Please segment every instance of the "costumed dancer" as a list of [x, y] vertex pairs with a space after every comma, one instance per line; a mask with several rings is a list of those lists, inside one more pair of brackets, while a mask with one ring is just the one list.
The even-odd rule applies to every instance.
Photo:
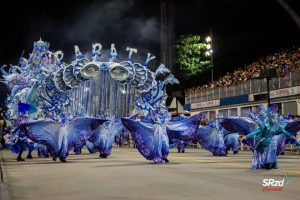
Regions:
[[[175, 142], [184, 141], [178, 144], [179, 150], [182, 153], [183, 147], [187, 146], [189, 142], [196, 140], [205, 149], [213, 153], [214, 156], [221, 156], [226, 155], [224, 141], [222, 133], [218, 130], [217, 124], [212, 121], [208, 124], [206, 123], [207, 119], [200, 113], [189, 117], [181, 116], [173, 118], [168, 122], [167, 127], [168, 135], [171, 140], [175, 139]], [[200, 123], [207, 124], [203, 126], [201, 125], [199, 126]]]
[[194, 141], [197, 137], [197, 131], [202, 117], [201, 113], [188, 117], [187, 117], [183, 115], [173, 118], [167, 123], [167, 130], [168, 136], [170, 140], [172, 143], [177, 145], [178, 153], [184, 153], [185, 151], [185, 147], [189, 145], [191, 141]]
[[156, 163], [169, 162], [167, 158], [169, 153], [169, 140], [166, 127], [165, 121], [166, 117], [155, 116], [155, 114], [152, 114], [153, 118], [148, 117], [140, 120], [140, 121], [135, 120], [126, 118], [122, 118], [122, 122], [124, 125], [130, 132], [134, 141], [135, 141], [135, 145], [138, 150], [147, 160], [151, 160]]
[[200, 145], [205, 149], [209, 151], [214, 155], [212, 156], [225, 156], [227, 155], [226, 151], [226, 147], [224, 141], [223, 135], [217, 122], [210, 121], [210, 122], [208, 125], [204, 126], [199, 126], [197, 133], [197, 140]]
[[221, 130], [222, 136], [223, 134], [224, 143], [226, 147], [226, 154], [228, 154], [228, 151], [231, 149], [235, 155], [236, 154], [239, 152], [240, 148], [240, 146], [239, 133], [232, 133], [224, 128], [221, 124], [223, 117], [224, 116], [219, 115], [216, 120], [217, 127], [220, 132]]
[[222, 132], [223, 132], [224, 141], [226, 148], [226, 154], [228, 154], [228, 151], [231, 149], [233, 152], [233, 154], [238, 154], [239, 150], [240, 150], [240, 146], [239, 142], [240, 142], [239, 138], [239, 134], [237, 133], [232, 133], [224, 129]]
[[126, 129], [127, 130], [123, 131], [119, 134], [115, 136], [115, 143], [120, 147], [121, 147], [126, 143], [127, 143], [129, 147], [129, 142], [130, 138], [128, 130]]
[[274, 137], [277, 132], [281, 132], [287, 137], [293, 137], [291, 133], [287, 132], [279, 123], [277, 114], [270, 112], [267, 117], [267, 118], [263, 125], [263, 123], [259, 123], [258, 125], [258, 129], [255, 130], [251, 133], [246, 136], [246, 138], [254, 138], [254, 146], [255, 144], [253, 159], [251, 166], [254, 169], [260, 169], [264, 168], [267, 169], [278, 168], [277, 157], [277, 148], [276, 142], [274, 139]]
[[239, 152], [240, 148], [240, 146], [239, 133], [232, 133], [224, 128], [221, 124], [222, 119], [221, 119], [217, 121], [219, 128], [223, 135], [224, 141], [224, 143], [226, 147], [226, 154], [228, 154], [228, 151], [231, 149], [235, 155], [236, 154]]
[[28, 148], [28, 153], [27, 157], [28, 159], [32, 159], [32, 152], [34, 149], [34, 143], [30, 140], [27, 137], [26, 132], [28, 129], [29, 128], [25, 125], [19, 124], [16, 129], [12, 132], [12, 138], [14, 138], [14, 142], [16, 146], [17, 144], [18, 149], [16, 153], [18, 152], [17, 162], [18, 161], [24, 161], [24, 159], [22, 157], [23, 152]]
[[185, 149], [190, 143], [189, 141], [185, 141], [177, 139], [172, 139], [170, 143], [170, 145], [175, 146], [176, 144], [178, 152], [179, 153], [185, 153]]
[[116, 137], [120, 137], [120, 135], [124, 132], [126, 132], [126, 128], [123, 125], [120, 119], [114, 119], [114, 118], [106, 122], [93, 133], [90, 139], [86, 143], [86, 145], [90, 153], [94, 153], [98, 151], [100, 153], [99, 157], [102, 158], [106, 158], [111, 154], [112, 146], [113, 142], [115, 141]]
[[250, 139], [253, 150], [253, 159], [251, 165], [251, 169], [267, 169], [278, 168], [277, 157], [278, 141], [278, 137], [275, 135], [283, 134], [289, 138], [294, 138], [293, 134], [295, 134], [300, 128], [299, 121], [294, 120], [285, 124], [280, 123], [278, 114], [275, 113], [276, 107], [272, 106], [266, 110], [261, 105], [257, 110], [257, 114], [250, 117], [229, 117], [225, 118], [221, 123], [223, 127], [232, 132], [238, 132], [245, 135], [242, 139], [244, 140], [248, 140]]
[[61, 124], [61, 122], [57, 122], [49, 120], [33, 120], [22, 124], [27, 126], [26, 133], [31, 140], [39, 144], [47, 146], [48, 150], [54, 161], [58, 158], [63, 162], [65, 162], [70, 150], [74, 149], [74, 148], [86, 143], [87, 140], [92, 136], [93, 132], [97, 130], [99, 126], [103, 124], [107, 120], [98, 119], [98, 118], [78, 117], [65, 124]]
[[[274, 138], [277, 142], [276, 141], [277, 147], [277, 156], [280, 155], [284, 155], [285, 145], [287, 144], [298, 145], [298, 141], [296, 140], [297, 132], [298, 131], [288, 130], [296, 137], [288, 138], [282, 133], [275, 135]], [[293, 129], [295, 130], [300, 129], [300, 119], [293, 119], [292, 120], [291, 115], [281, 115], [278, 120], [281, 125], [281, 126], [286, 127], [289, 129], [289, 127], [294, 127]]]

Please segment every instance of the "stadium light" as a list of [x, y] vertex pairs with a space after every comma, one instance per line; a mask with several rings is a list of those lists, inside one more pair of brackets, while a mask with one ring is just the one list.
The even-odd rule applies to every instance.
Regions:
[[206, 51], [205, 54], [206, 56], [210, 56], [212, 54], [208, 51]]
[[211, 37], [209, 36], [206, 37], [206, 41], [207, 43], [211, 42]]
[[210, 29], [210, 36], [208, 36], [205, 38], [206, 44], [205, 43], [207, 51], [205, 52], [205, 56], [210, 56], [211, 62], [211, 79], [212, 83], [214, 79], [213, 62], [213, 58], [212, 53], [213, 55], [212, 39], [212, 29]]
[[206, 44], [206, 48], [209, 49], [211, 49], [211, 44]]

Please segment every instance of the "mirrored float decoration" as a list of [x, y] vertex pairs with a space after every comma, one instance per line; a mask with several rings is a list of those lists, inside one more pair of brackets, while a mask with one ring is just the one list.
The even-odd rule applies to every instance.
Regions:
[[[75, 60], [68, 64], [63, 61], [64, 55], [62, 51], [51, 52], [49, 49], [50, 44], [41, 40], [34, 42], [33, 49], [28, 59], [21, 57], [19, 61], [19, 65], [2, 66], [1, 71], [4, 78], [3, 82], [7, 85], [11, 92], [6, 102], [9, 109], [7, 117], [16, 119], [18, 116], [18, 111], [17, 106], [19, 102], [26, 103], [39, 108], [37, 113], [32, 114], [31, 118], [48, 118], [54, 120], [59, 120], [67, 115], [71, 117], [82, 116], [87, 116], [98, 117], [109, 111], [111, 116], [119, 117], [124, 116], [129, 116], [134, 106], [133, 96], [135, 92], [128, 86], [119, 84], [112, 77], [116, 78], [117, 73], [114, 73], [117, 69], [111, 71], [107, 68], [117, 58], [117, 51], [112, 43], [109, 58], [106, 62], [100, 61], [102, 45], [98, 43], [93, 44], [92, 54], [89, 59], [81, 53], [78, 46], [75, 46]], [[123, 76], [123, 73], [117, 72]]]

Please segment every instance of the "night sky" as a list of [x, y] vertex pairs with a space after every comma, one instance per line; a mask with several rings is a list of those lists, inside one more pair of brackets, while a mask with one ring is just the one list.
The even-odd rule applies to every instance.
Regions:
[[[148, 51], [159, 57], [160, 43], [160, 9], [159, 0], [152, 0], [146, 1], [136, 0], [60, 1], [10, 1], [1, 6], [0, 18], [1, 22], [0, 53], [0, 65], [7, 64], [16, 64], [23, 51], [26, 58], [31, 51], [33, 42], [41, 38], [50, 43], [50, 50], [63, 50], [65, 54], [65, 62], [73, 59], [73, 45], [78, 44], [82, 52], [90, 51], [92, 42], [98, 42], [102, 44], [104, 49], [108, 49], [111, 43], [115, 43], [119, 53], [126, 54], [125, 46], [137, 47], [139, 51], [139, 56], [144, 57]], [[254, 61], [262, 56], [267, 55], [282, 48], [288, 48], [294, 45], [300, 45], [300, 31], [285, 11], [275, 0], [192, 0], [188, 1], [176, 0], [175, 33], [177, 38], [182, 34], [198, 34], [204, 37], [209, 33], [211, 27], [213, 32], [215, 70], [217, 76], [221, 75], [236, 68], [241, 67]], [[294, 10], [300, 15], [300, 0], [287, 0]], [[2, 84], [0, 96], [2, 102], [7, 93]], [[203, 76], [200, 82], [208, 81], [208, 76]]]
[[[220, 0], [207, 0], [203, 1], [192, 1], [195, 2], [187, 5], [182, 1], [177, 2], [176, 17], [176, 37], [182, 34], [193, 33], [199, 34], [204, 37], [209, 34], [209, 29], [212, 28], [213, 36], [214, 60], [215, 70], [215, 76], [223, 75], [228, 71], [233, 71], [233, 70], [251, 63], [262, 57], [275, 52], [283, 48], [289, 48], [300, 45], [300, 32], [295, 23], [276, 0]], [[287, 0], [290, 6], [300, 15], [300, 0]], [[202, 77], [208, 77], [198, 81], [203, 83], [210, 80], [210, 71]]]

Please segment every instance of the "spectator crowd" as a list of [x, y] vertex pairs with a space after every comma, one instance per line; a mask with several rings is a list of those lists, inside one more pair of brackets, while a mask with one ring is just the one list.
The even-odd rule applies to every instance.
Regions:
[[242, 83], [247, 81], [255, 77], [259, 76], [261, 71], [272, 68], [276, 68], [278, 73], [282, 74], [286, 73], [300, 70], [300, 49], [293, 50], [282, 50], [272, 55], [267, 56], [260, 59], [256, 62], [251, 63], [251, 64], [246, 66], [242, 69], [240, 68], [231, 73], [227, 72], [224, 76], [220, 77], [219, 79], [207, 84], [193, 88], [187, 89], [185, 92], [186, 94], [197, 93], [216, 88], [224, 86], [228, 87], [229, 86]]

